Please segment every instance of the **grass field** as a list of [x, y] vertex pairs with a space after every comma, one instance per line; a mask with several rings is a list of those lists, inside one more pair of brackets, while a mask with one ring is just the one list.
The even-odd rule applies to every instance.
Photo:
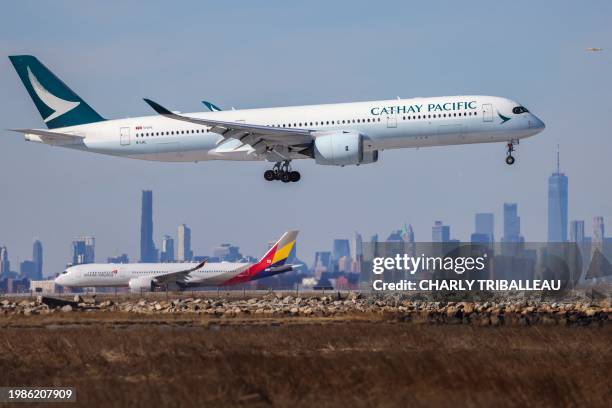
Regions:
[[232, 321], [214, 320], [140, 319], [124, 321], [82, 319], [61, 321], [25, 318], [0, 328], [0, 384], [18, 386], [72, 386], [77, 388], [78, 406], [179, 407], [186, 406], [540, 406], [609, 406], [611, 393], [612, 347], [612, 326], [567, 327], [551, 326], [515, 327], [478, 327], [462, 325], [432, 325], [344, 319], [301, 319]]

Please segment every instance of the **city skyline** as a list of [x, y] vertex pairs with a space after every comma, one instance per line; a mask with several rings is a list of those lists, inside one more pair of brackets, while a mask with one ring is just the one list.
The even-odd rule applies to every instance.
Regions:
[[[187, 261], [194, 260], [200, 261], [206, 256], [218, 261], [223, 260], [234, 262], [240, 259], [256, 259], [251, 255], [243, 256], [239, 247], [228, 243], [215, 245], [208, 250], [195, 254], [191, 248], [191, 229], [184, 224], [179, 224], [177, 231], [178, 248], [174, 248], [174, 238], [169, 235], [162, 235], [160, 255], [165, 257], [161, 262]], [[355, 267], [355, 261], [363, 252], [363, 244], [370, 242], [378, 242], [378, 234], [374, 234], [369, 241], [363, 241], [361, 233], [355, 230], [351, 238], [332, 238], [329, 250], [322, 249], [314, 252], [312, 257], [301, 255], [306, 259], [314, 259], [310, 269], [316, 275], [318, 266], [337, 264], [342, 258], [350, 258], [353, 262], [350, 267]], [[431, 242], [496, 242], [488, 240], [493, 236], [495, 217], [493, 213], [474, 213], [474, 228], [469, 240], [456, 240], [451, 235], [451, 225], [447, 225], [437, 219], [431, 228]], [[54, 274], [42, 275], [43, 247], [40, 240], [34, 239], [32, 249], [32, 260], [19, 261], [19, 271], [11, 269], [7, 246], [0, 246], [0, 277], [6, 277], [7, 272], [19, 273], [19, 276], [31, 278], [50, 277]], [[607, 240], [612, 239], [605, 236], [605, 222], [602, 216], [594, 216], [592, 223], [592, 236], [585, 235], [585, 220], [571, 220], [568, 242], [590, 245], [593, 251], [598, 247], [602, 252]], [[521, 220], [517, 203], [503, 203], [503, 228], [501, 242], [529, 242], [521, 234]], [[82, 235], [75, 238], [72, 242], [72, 264], [95, 262], [96, 240], [94, 236]], [[392, 230], [385, 242], [401, 241], [408, 242], [430, 242], [425, 240], [417, 240], [412, 226], [404, 223], [402, 229]], [[142, 234], [142, 223], [152, 223], [155, 216], [152, 210], [152, 191], [146, 189], [142, 194], [141, 238], [147, 238], [147, 234]], [[124, 254], [106, 257], [108, 263], [129, 263], [129, 255]], [[153, 249], [156, 243], [152, 239]], [[145, 206], [145, 196], [147, 201]]]

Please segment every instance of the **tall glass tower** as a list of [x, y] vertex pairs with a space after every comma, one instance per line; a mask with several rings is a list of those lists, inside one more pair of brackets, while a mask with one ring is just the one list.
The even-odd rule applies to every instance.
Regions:
[[157, 262], [157, 251], [153, 239], [153, 212], [152, 207], [153, 203], [151, 190], [143, 190], [142, 195], [141, 222], [140, 257], [140, 262]]
[[40, 280], [43, 276], [43, 249], [41, 241], [35, 240], [33, 244], [33, 256], [32, 260], [35, 266], [36, 274], [36, 279]]
[[556, 172], [551, 175], [548, 180], [548, 242], [567, 242], [568, 215], [568, 179], [564, 174], [560, 172], [559, 165], [559, 152], [557, 148], [557, 167]]
[[520, 233], [520, 218], [518, 215], [518, 209], [516, 203], [503, 203], [503, 220], [504, 224], [502, 242], [509, 243], [518, 243], [524, 241]]

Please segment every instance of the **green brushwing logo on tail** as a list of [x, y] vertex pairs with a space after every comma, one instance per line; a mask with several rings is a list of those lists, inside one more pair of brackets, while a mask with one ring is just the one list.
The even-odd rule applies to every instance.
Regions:
[[505, 116], [498, 112], [498, 116], [502, 119], [502, 122], [499, 124], [503, 124], [511, 119], [510, 117]]
[[56, 96], [49, 92], [44, 88], [28, 66], [27, 68], [28, 78], [34, 91], [40, 100], [49, 108], [54, 112], [43, 119], [45, 123], [50, 121], [74, 109], [80, 105], [79, 101], [74, 102], [65, 100]]
[[48, 128], [53, 129], [103, 121], [105, 120], [82, 99], [35, 57], [28, 55], [16, 55], [9, 58]]

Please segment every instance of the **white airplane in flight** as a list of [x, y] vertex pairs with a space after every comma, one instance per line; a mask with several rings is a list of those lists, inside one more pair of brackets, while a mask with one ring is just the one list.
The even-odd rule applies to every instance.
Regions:
[[200, 263], [187, 262], [181, 263], [139, 263], [117, 264], [86, 264], [71, 266], [56, 277], [55, 283], [62, 286], [73, 287], [129, 287], [131, 292], [138, 293], [144, 290], [150, 291], [157, 287], [165, 287], [175, 289], [182, 289], [192, 287], [215, 286], [227, 286], [259, 279], [295, 270], [300, 266], [285, 263], [295, 245], [298, 231], [287, 231], [266, 253], [257, 263], [236, 263], [232, 262], [208, 263], [206, 260]]
[[100, 115], [33, 56], [22, 55], [9, 57], [49, 129], [12, 129], [25, 135], [26, 140], [86, 151], [136, 159], [172, 162], [195, 162], [211, 160], [264, 160], [275, 163], [273, 169], [264, 172], [265, 180], [299, 181], [300, 173], [291, 169], [291, 161], [295, 159], [314, 159], [317, 164], [341, 166], [375, 163], [381, 150], [476, 143], [507, 142], [506, 163], [513, 164], [515, 160], [512, 154], [519, 140], [540, 133], [545, 127], [543, 122], [518, 103], [502, 97], [466, 95], [458, 96], [385, 100], [364, 102], [223, 111], [209, 105], [211, 111], [183, 114], [173, 112], [150, 100], [144, 99], [159, 115], [123, 119], [107, 120]]

